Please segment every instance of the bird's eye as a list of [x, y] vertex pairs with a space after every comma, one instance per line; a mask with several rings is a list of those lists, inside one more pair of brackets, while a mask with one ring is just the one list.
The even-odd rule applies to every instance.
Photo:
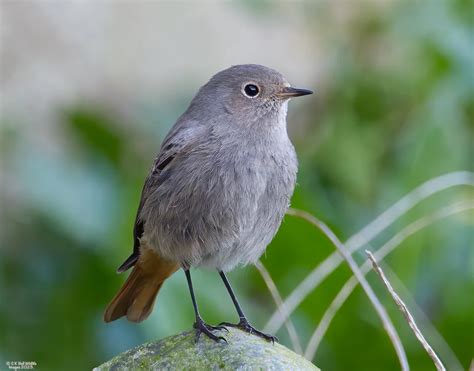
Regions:
[[244, 86], [243, 91], [246, 96], [252, 98], [256, 97], [259, 94], [260, 90], [258, 86], [254, 84], [250, 83]]

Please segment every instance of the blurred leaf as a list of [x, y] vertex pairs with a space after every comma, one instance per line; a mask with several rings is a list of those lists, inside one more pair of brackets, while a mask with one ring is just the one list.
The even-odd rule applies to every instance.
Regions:
[[66, 122], [73, 131], [75, 137], [79, 138], [85, 146], [91, 151], [95, 152], [98, 156], [102, 156], [113, 164], [118, 167], [120, 160], [126, 149], [125, 139], [117, 130], [117, 125], [102, 113], [96, 110], [85, 108], [76, 108], [65, 112], [65, 116]]

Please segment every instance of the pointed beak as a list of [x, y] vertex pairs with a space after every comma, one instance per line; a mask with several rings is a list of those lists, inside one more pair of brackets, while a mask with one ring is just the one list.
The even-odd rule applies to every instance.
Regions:
[[313, 94], [313, 91], [306, 89], [297, 88], [291, 87], [284, 87], [277, 95], [283, 98], [289, 98], [296, 97]]

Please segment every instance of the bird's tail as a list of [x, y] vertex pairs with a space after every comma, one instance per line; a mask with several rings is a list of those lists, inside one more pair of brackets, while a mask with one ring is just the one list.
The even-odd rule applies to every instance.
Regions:
[[156, 296], [164, 281], [177, 270], [180, 268], [178, 263], [169, 261], [162, 258], [156, 253], [150, 249], [144, 247], [130, 275], [120, 290], [115, 296], [107, 307], [104, 316], [104, 322], [111, 322], [125, 315], [131, 322], [140, 322], [147, 318], [152, 310]]

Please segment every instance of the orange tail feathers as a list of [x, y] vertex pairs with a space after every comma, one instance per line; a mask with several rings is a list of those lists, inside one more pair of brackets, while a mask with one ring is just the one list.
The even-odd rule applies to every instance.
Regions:
[[111, 322], [125, 315], [131, 322], [140, 322], [147, 318], [152, 310], [156, 296], [164, 281], [178, 269], [180, 264], [163, 259], [152, 250], [146, 248], [141, 251], [140, 256], [130, 275], [120, 290], [115, 296], [107, 307], [104, 316], [104, 322]]

